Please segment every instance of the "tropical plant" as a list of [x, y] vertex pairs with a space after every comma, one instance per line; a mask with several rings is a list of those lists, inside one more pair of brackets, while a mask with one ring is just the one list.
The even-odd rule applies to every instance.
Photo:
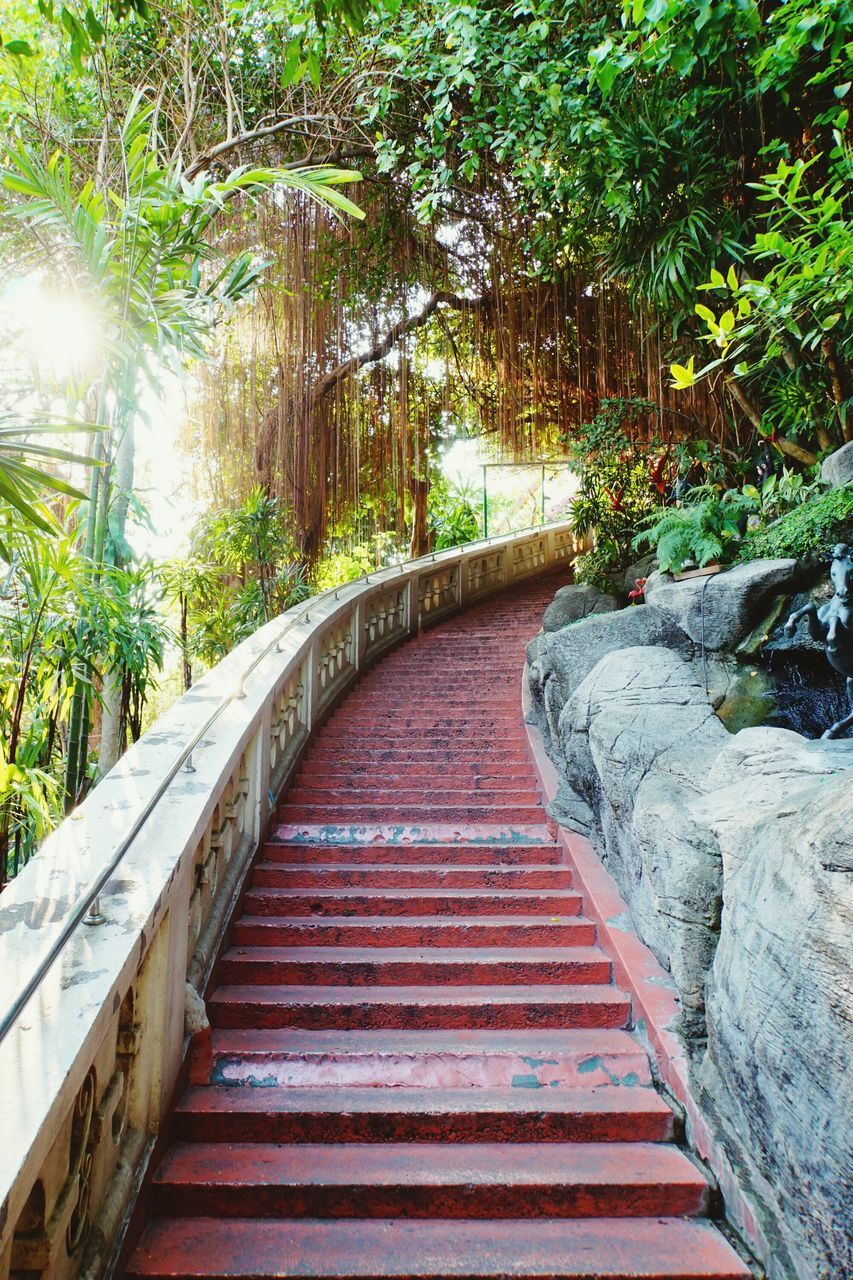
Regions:
[[[76, 175], [71, 157], [55, 154], [47, 163], [34, 148], [10, 152], [0, 183], [11, 197], [4, 214], [22, 233], [13, 242], [27, 270], [39, 265], [60, 270], [86, 296], [101, 319], [104, 357], [96, 387], [96, 423], [108, 429], [97, 436], [95, 457], [103, 466], [93, 469], [83, 550], [98, 576], [105, 564], [119, 563], [123, 555], [124, 518], [133, 484], [133, 432], [145, 379], [154, 382], [164, 365], [180, 370], [187, 361], [205, 356], [206, 342], [221, 313], [253, 294], [266, 264], [249, 248], [229, 257], [215, 248], [212, 236], [217, 219], [235, 199], [251, 200], [274, 188], [287, 188], [319, 202], [332, 211], [360, 217], [362, 212], [338, 189], [360, 175], [326, 165], [290, 170], [240, 166], [218, 180], [203, 170], [191, 181], [184, 176], [180, 159], [169, 165], [158, 160], [154, 108], [138, 96], [131, 104], [120, 132], [115, 186]], [[91, 675], [78, 664], [68, 743], [65, 786], [66, 804], [74, 804], [83, 781], [91, 706]], [[83, 648], [84, 619], [78, 620], [78, 640]], [[121, 709], [115, 702], [109, 713], [117, 720]]]
[[[97, 576], [90, 561], [79, 552], [73, 518], [47, 538], [21, 515], [7, 512], [5, 562], [0, 561], [0, 736], [3, 746], [0, 788], [0, 884], [29, 858], [41, 836], [62, 817], [63, 756], [76, 681], [82, 671], [90, 682], [89, 696], [96, 718], [106, 689], [115, 679], [121, 712], [116, 750], [120, 751], [128, 738], [135, 740], [142, 730], [142, 707], [164, 658], [167, 630], [155, 607], [150, 567], [122, 569], [110, 565]], [[94, 772], [95, 758], [88, 744], [83, 776], [89, 781]]]
[[579, 487], [572, 506], [572, 525], [579, 535], [595, 534], [597, 553], [595, 571], [600, 574], [627, 566], [631, 558], [633, 536], [643, 521], [664, 500], [669, 484], [670, 450], [644, 428], [644, 421], [656, 409], [649, 401], [629, 399], [604, 399], [598, 413], [590, 423], [579, 428], [569, 447], [570, 462], [579, 473]]
[[[841, 132], [836, 129], [836, 145], [830, 157], [818, 154], [807, 160], [779, 161], [775, 171], [752, 185], [760, 202], [769, 207], [746, 255], [753, 274], [740, 277], [732, 267], [725, 277], [716, 269], [702, 289], [727, 295], [724, 310], [719, 313], [701, 301], [694, 306], [718, 355], [697, 372], [692, 364], [672, 366], [675, 385], [686, 387], [724, 365], [732, 378], [750, 385], [762, 376], [773, 410], [755, 423], [774, 443], [785, 430], [823, 448], [853, 437], [848, 376], [853, 353], [853, 229], [850, 222], [849, 197], [853, 160]], [[803, 451], [784, 450], [804, 461]], [[739, 388], [739, 396], [745, 400], [749, 392]]]
[[828, 559], [834, 546], [839, 543], [853, 543], [853, 486], [849, 485], [807, 499], [771, 523], [747, 531], [738, 550], [738, 558], [743, 561], [759, 558], [793, 558], [808, 562], [818, 562]]
[[434, 550], [442, 550], [476, 540], [481, 535], [481, 520], [475, 505], [475, 489], [460, 479], [449, 480], [439, 473], [431, 481], [427, 513], [428, 532], [430, 543]]
[[193, 655], [212, 665], [256, 629], [311, 593], [305, 569], [288, 529], [280, 501], [257, 487], [238, 506], [205, 514], [198, 523], [192, 537], [191, 554], [185, 559], [168, 562], [160, 572], [167, 595], [178, 603], [180, 611], [180, 634], [185, 688], [191, 683]]
[[612, 552], [609, 548], [594, 548], [577, 556], [574, 563], [573, 577], [576, 584], [592, 586], [605, 593], [614, 592], [616, 568]]
[[760, 486], [748, 484], [743, 486], [742, 493], [753, 505], [753, 509], [761, 523], [766, 523], [805, 503], [818, 494], [821, 484], [817, 479], [810, 481], [800, 472], [784, 466], [781, 472], [772, 474], [766, 477]]
[[56, 472], [57, 464], [96, 465], [96, 458], [49, 443], [56, 437], [93, 430], [89, 425], [72, 422], [29, 422], [17, 414], [0, 414], [0, 509], [4, 505], [34, 527], [46, 533], [56, 533], [57, 525], [44, 505], [44, 497], [60, 495], [83, 499], [85, 495]]
[[682, 506], [667, 507], [655, 512], [646, 521], [647, 526], [634, 537], [632, 544], [636, 550], [649, 546], [654, 550], [661, 572], [680, 573], [688, 564], [702, 569], [711, 563], [728, 563], [736, 557], [752, 501], [741, 493], [730, 491], [722, 495], [702, 489], [694, 492], [690, 501]]

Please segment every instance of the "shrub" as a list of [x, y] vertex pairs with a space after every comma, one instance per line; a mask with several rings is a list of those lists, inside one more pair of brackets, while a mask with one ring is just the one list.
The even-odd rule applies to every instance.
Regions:
[[749, 531], [741, 543], [738, 559], [744, 561], [759, 558], [791, 558], [816, 561], [828, 559], [835, 543], [853, 541], [853, 484], [811, 499], [765, 527]]
[[588, 585], [611, 594], [614, 590], [613, 575], [617, 568], [615, 550], [611, 544], [577, 555], [574, 566], [574, 582], [580, 585]]
[[[664, 477], [668, 457], [667, 450], [655, 437], [648, 438], [642, 424], [655, 412], [655, 406], [644, 400], [606, 398], [592, 421], [579, 427], [569, 443], [570, 463], [579, 475], [579, 487], [572, 504], [572, 527], [580, 536], [595, 532], [598, 550], [606, 547], [611, 556], [610, 565], [624, 569], [631, 561], [631, 539], [644, 520], [663, 500], [666, 484]], [[600, 585], [588, 577], [590, 585]]]
[[[708, 496], [679, 507], [664, 508], [656, 512], [647, 523], [651, 525], [635, 537], [633, 543], [635, 550], [647, 545], [655, 550], [661, 571], [678, 573], [689, 563], [702, 568], [712, 563], [725, 563], [734, 559], [739, 547], [741, 536], [741, 525], [753, 503], [748, 497], [731, 489], [723, 496]], [[702, 491], [695, 491], [697, 500]]]

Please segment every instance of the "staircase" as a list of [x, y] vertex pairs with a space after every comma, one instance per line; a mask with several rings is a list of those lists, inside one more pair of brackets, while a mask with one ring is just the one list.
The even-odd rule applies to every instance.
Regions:
[[280, 810], [274, 839], [262, 850], [207, 1007], [214, 1029], [211, 1083], [187, 1089], [174, 1114], [175, 1140], [155, 1173], [149, 1219], [128, 1266], [138, 1280], [298, 1277], [526, 1277], [744, 1280], [750, 1273], [708, 1217], [710, 1190], [703, 1171], [677, 1146], [674, 1114], [652, 1086], [648, 1056], [630, 1032], [630, 1001], [613, 983], [610, 958], [600, 947], [547, 820], [528, 758], [518, 702], [524, 648], [558, 582], [540, 580], [469, 611], [398, 649], [360, 682], [315, 739]]

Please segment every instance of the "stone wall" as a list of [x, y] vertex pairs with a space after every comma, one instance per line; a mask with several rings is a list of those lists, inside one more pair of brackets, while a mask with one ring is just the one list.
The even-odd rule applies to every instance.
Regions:
[[[721, 1145], [738, 1172], [771, 1247], [766, 1263], [771, 1280], [833, 1280], [853, 1272], [849, 1241], [851, 1148], [849, 1051], [853, 1003], [849, 941], [853, 920], [853, 741], [813, 742], [787, 730], [752, 727], [731, 735], [712, 709], [695, 640], [692, 605], [683, 613], [648, 605], [596, 615], [535, 639], [528, 650], [530, 688], [537, 717], [562, 781], [554, 816], [588, 833], [628, 903], [635, 929], [674, 977], [682, 1002], [681, 1032], [690, 1048], [692, 1086]], [[733, 610], [739, 635], [751, 626], [750, 610]], [[780, 568], [776, 561], [771, 576], [778, 591]]]

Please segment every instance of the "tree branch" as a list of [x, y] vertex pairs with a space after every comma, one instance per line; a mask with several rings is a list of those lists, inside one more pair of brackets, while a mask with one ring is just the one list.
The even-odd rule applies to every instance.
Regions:
[[[756, 429], [760, 427], [763, 416], [746, 394], [736, 379], [729, 379], [727, 386], [733, 398]], [[776, 436], [774, 442], [781, 452], [804, 465], [811, 466], [816, 464], [817, 458], [815, 454], [783, 436]]]
[[401, 339], [424, 325], [441, 305], [463, 312], [487, 311], [493, 304], [493, 297], [489, 294], [476, 298], [468, 298], [446, 291], [436, 291], [428, 299], [421, 311], [396, 323], [366, 351], [343, 362], [327, 372], [315, 383], [310, 396], [310, 405], [313, 409], [341, 381], [351, 376], [364, 366], [384, 358]]
[[[236, 148], [269, 138], [293, 126], [321, 122], [334, 118], [322, 113], [287, 117], [268, 126], [248, 131], [224, 140], [197, 157], [188, 167], [185, 172], [185, 177], [190, 180], [203, 170], [208, 168], [219, 157]], [[296, 163], [283, 167], [298, 167]], [[301, 164], [309, 162], [297, 162]]]

